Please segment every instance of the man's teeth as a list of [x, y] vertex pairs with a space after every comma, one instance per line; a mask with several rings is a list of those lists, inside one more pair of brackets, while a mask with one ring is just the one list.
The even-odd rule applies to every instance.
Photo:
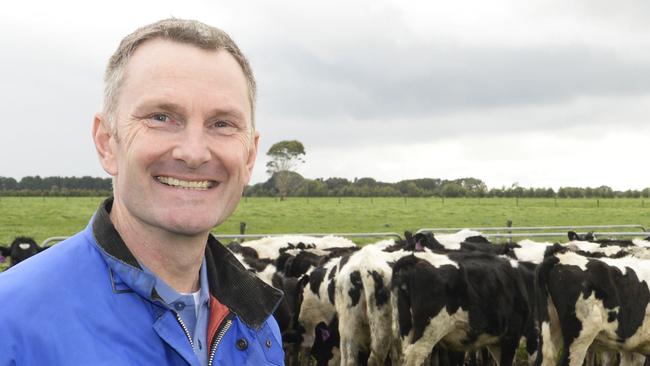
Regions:
[[162, 183], [170, 186], [183, 188], [188, 189], [197, 189], [202, 190], [206, 189], [211, 188], [212, 184], [210, 181], [187, 181], [169, 177], [159, 176], [155, 178]]

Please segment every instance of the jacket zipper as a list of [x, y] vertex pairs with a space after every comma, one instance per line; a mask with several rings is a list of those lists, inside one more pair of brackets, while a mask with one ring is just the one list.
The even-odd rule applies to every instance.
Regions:
[[231, 326], [233, 322], [232, 319], [228, 319], [223, 325], [217, 334], [213, 341], [208, 361], [208, 366], [211, 366], [213, 362], [218, 346], [222, 339], [225, 334]]
[[192, 347], [193, 350], [194, 348], [194, 344], [190, 334], [187, 328], [182, 319], [178, 313], [174, 312], [179, 323], [180, 324]]

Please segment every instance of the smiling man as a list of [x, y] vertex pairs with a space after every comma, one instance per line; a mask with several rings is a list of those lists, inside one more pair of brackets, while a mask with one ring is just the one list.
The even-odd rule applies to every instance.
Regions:
[[168, 19], [144, 27], [124, 38], [109, 62], [105, 77], [104, 109], [94, 117], [93, 137], [101, 164], [113, 178], [113, 195], [100, 206], [86, 230], [0, 275], [0, 365], [281, 365], [284, 359], [278, 326], [271, 315], [283, 295], [245, 270], [225, 247], [209, 234], [211, 229], [225, 221], [236, 208], [254, 165], [259, 135], [254, 127], [255, 83], [249, 64], [234, 42], [223, 31], [195, 21]]

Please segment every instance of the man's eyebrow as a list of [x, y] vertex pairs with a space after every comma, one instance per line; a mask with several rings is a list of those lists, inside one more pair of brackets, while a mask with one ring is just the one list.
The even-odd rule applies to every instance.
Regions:
[[210, 119], [224, 117], [228, 118], [229, 117], [233, 118], [237, 120], [244, 120], [244, 113], [240, 110], [236, 108], [226, 106], [222, 108], [214, 108], [210, 110], [207, 114], [209, 120]]
[[135, 108], [136, 113], [141, 113], [146, 111], [155, 110], [159, 110], [171, 112], [180, 114], [185, 116], [186, 110], [182, 105], [176, 103], [165, 101], [150, 100], [142, 103]]
[[[135, 108], [136, 113], [142, 113], [146, 111], [156, 110], [166, 111], [183, 115], [187, 115], [187, 110], [183, 105], [168, 101], [150, 100], [142, 103]], [[210, 110], [206, 113], [207, 119], [211, 119], [223, 117], [230, 117], [239, 120], [244, 120], [245, 116], [244, 112], [233, 106], [226, 106], [214, 108]]]

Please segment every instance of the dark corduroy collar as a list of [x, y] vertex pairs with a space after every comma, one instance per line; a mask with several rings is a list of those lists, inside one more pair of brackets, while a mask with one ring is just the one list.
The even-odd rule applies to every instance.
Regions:
[[[273, 312], [281, 300], [282, 292], [270, 286], [244, 268], [231, 252], [210, 234], [207, 243], [205, 253], [209, 286], [211, 295], [237, 315], [251, 328], [259, 329], [265, 321]], [[109, 215], [113, 202], [113, 198], [109, 197], [99, 207], [93, 222], [93, 233], [100, 247], [110, 255], [123, 262], [135, 268], [141, 268], [136, 259], [124, 242], [112, 223]]]

